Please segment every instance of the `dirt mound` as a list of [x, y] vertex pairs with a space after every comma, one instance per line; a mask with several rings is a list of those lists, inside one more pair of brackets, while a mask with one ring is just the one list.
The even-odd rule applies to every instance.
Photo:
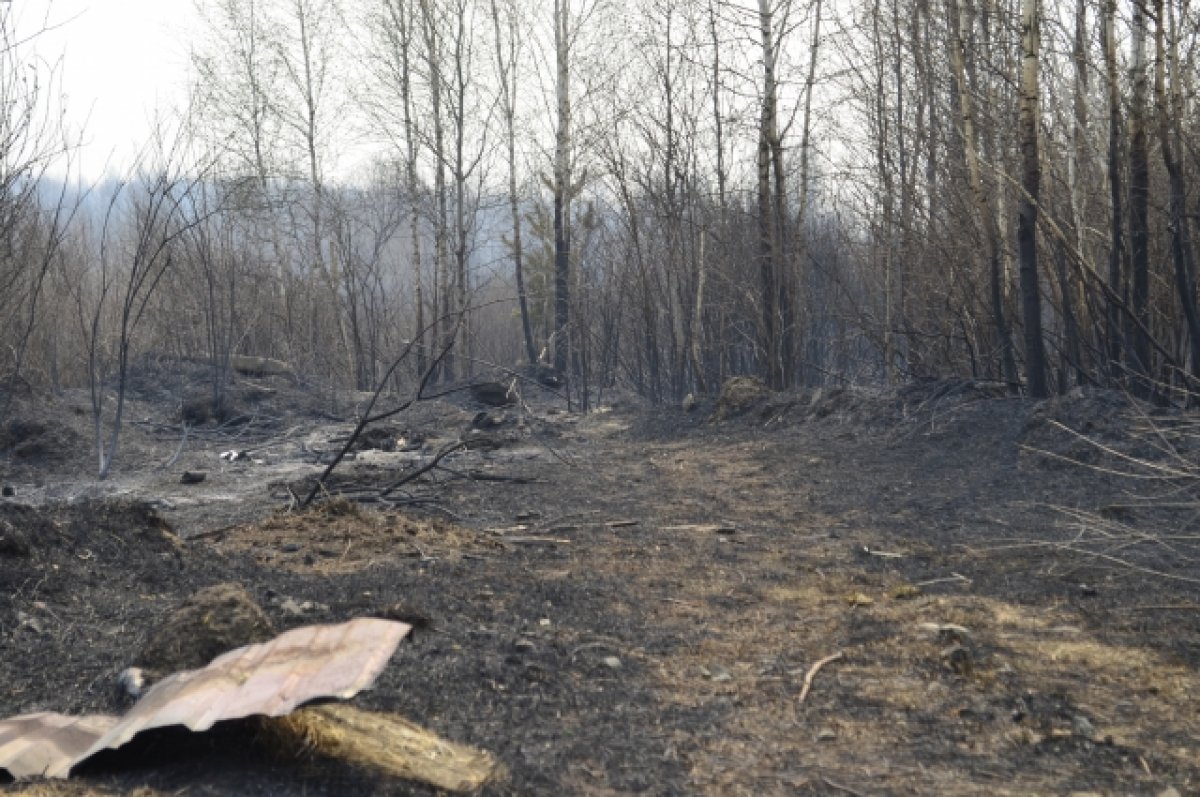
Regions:
[[11, 418], [0, 426], [0, 459], [10, 459], [20, 464], [48, 466], [65, 462], [77, 456], [81, 449], [86, 449], [87, 443], [83, 436], [76, 430], [47, 418], [32, 418], [27, 416]]
[[108, 500], [35, 507], [0, 501], [0, 540], [0, 556], [25, 560], [20, 567], [0, 567], [0, 595], [20, 590], [26, 584], [39, 582], [44, 593], [64, 593], [81, 586], [114, 577], [144, 586], [160, 581], [164, 573], [182, 568], [184, 547], [162, 518], [147, 504], [134, 501]]
[[221, 583], [197, 592], [171, 611], [140, 652], [134, 664], [149, 670], [156, 677], [178, 671], [203, 667], [220, 654], [241, 646], [271, 640], [276, 633], [271, 621], [245, 588], [235, 583]]
[[731, 377], [722, 385], [712, 417], [713, 422], [717, 422], [745, 415], [751, 411], [760, 407], [773, 396], [773, 391], [757, 378], [746, 376]]

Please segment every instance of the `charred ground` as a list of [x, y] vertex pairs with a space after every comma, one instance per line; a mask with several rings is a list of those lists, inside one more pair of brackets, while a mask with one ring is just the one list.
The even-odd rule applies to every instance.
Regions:
[[[196, 428], [171, 466], [187, 384], [148, 376], [138, 386], [120, 471], [106, 484], [90, 482], [82, 398], [17, 399], [4, 429], [6, 477], [16, 495], [0, 503], [0, 713], [113, 711], [116, 679], [170, 608], [202, 587], [231, 580], [246, 585], [279, 628], [372, 614], [428, 619], [359, 704], [399, 712], [445, 736], [495, 752], [511, 772], [494, 794], [943, 794], [1190, 793], [1200, 787], [1200, 600], [1195, 563], [1195, 431], [1188, 415], [1150, 413], [1113, 394], [1087, 393], [1040, 403], [1010, 398], [987, 384], [935, 382], [884, 393], [844, 390], [788, 395], [751, 394], [689, 412], [653, 410], [626, 399], [587, 416], [569, 415], [548, 395], [487, 416], [465, 396], [417, 404], [337, 471], [338, 486], [370, 504], [330, 500], [302, 514], [286, 508], [347, 434], [357, 398], [316, 395], [284, 380], [242, 381], [230, 396], [235, 410]], [[229, 728], [201, 739], [161, 734], [54, 785], [7, 784], [5, 792], [36, 794], [427, 794], [425, 786], [383, 781], [348, 766], [270, 756]], [[378, 491], [462, 438], [472, 441], [424, 478], [378, 499]], [[201, 485], [178, 485], [183, 469], [207, 473]], [[841, 653], [812, 676], [810, 693], [799, 701], [814, 662]], [[235, 448], [251, 456], [227, 463], [218, 454]]]

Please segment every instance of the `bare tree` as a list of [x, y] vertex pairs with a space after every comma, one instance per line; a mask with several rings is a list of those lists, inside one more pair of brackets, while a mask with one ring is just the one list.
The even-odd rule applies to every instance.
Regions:
[[521, 32], [518, 19], [517, 4], [512, 0], [505, 0], [503, 22], [497, 0], [490, 0], [496, 53], [497, 78], [500, 86], [500, 110], [504, 126], [508, 175], [508, 199], [511, 222], [511, 235], [509, 245], [513, 258], [514, 275], [526, 358], [530, 364], [537, 362], [538, 354], [532, 333], [524, 273], [520, 204], [517, 188], [518, 166], [516, 151], [516, 111], [519, 98], [518, 54]]
[[[108, 477], [117, 452], [123, 420], [128, 374], [137, 334], [151, 300], [165, 275], [175, 266], [181, 239], [200, 219], [188, 211], [205, 172], [202, 165], [185, 161], [186, 143], [182, 130], [188, 123], [181, 120], [176, 130], [159, 129], [151, 151], [143, 159], [136, 185], [119, 184], [112, 194], [101, 235], [96, 292], [88, 310], [81, 293], [80, 310], [87, 345], [88, 369], [94, 434], [100, 480]], [[111, 388], [116, 394], [111, 416], [106, 414], [107, 392]], [[112, 319], [112, 329], [106, 327], [106, 319]]]
[[555, 104], [555, 137], [553, 175], [554, 284], [554, 332], [553, 336], [554, 366], [559, 373], [567, 373], [569, 350], [570, 296], [570, 250], [571, 244], [569, 223], [571, 195], [571, 155], [572, 137], [570, 72], [572, 32], [569, 0], [554, 0]]
[[1039, 143], [1040, 111], [1039, 64], [1040, 36], [1040, 9], [1038, 0], [1022, 0], [1021, 10], [1022, 44], [1021, 94], [1019, 120], [1022, 161], [1022, 195], [1019, 203], [1018, 240], [1025, 348], [1025, 362], [1029, 393], [1036, 398], [1047, 397], [1046, 368], [1041, 318], [1041, 295], [1037, 251], [1037, 228], [1041, 174]]
[[1195, 256], [1191, 238], [1187, 191], [1181, 158], [1183, 139], [1181, 118], [1185, 112], [1174, 3], [1169, 8], [1163, 0], [1155, 0], [1155, 63], [1154, 92], [1156, 97], [1159, 144], [1168, 180], [1168, 214], [1167, 224], [1178, 299], [1182, 310], [1190, 344], [1190, 374], [1200, 385], [1200, 314], [1197, 309], [1195, 290]]

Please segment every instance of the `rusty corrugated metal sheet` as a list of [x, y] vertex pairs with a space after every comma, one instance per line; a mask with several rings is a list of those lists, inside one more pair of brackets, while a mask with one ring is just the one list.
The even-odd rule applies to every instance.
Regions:
[[97, 716], [70, 718], [55, 714], [32, 714], [0, 722], [0, 765], [18, 778], [41, 774], [51, 777], [66, 777], [75, 765], [101, 750], [119, 747], [143, 730], [181, 724], [196, 732], [210, 728], [215, 722], [254, 715], [283, 716], [307, 701], [325, 697], [349, 698], [372, 684], [411, 627], [405, 623], [363, 617], [340, 625], [309, 626], [288, 631], [269, 642], [242, 647], [219, 656], [203, 669], [175, 673], [154, 685], [122, 718]]
[[99, 715], [72, 717], [50, 712], [22, 716], [0, 721], [0, 768], [7, 769], [14, 778], [22, 779], [70, 769], [96, 741], [120, 721], [118, 717]]

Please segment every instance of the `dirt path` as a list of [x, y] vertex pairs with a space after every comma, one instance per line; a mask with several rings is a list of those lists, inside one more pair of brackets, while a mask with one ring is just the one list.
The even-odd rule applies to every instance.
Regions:
[[[512, 772], [495, 794], [1170, 794], [1200, 790], [1200, 635], [1195, 584], [1138, 573], [1048, 545], [1080, 535], [1066, 510], [1098, 510], [1120, 499], [1121, 484], [1047, 462], [1021, 446], [1040, 440], [1041, 410], [1022, 402], [981, 402], [884, 426], [837, 418], [799, 423], [710, 425], [669, 417], [612, 412], [562, 421], [551, 439], [472, 462], [495, 476], [532, 478], [533, 482], [451, 480], [440, 486], [438, 504], [456, 523], [412, 523], [367, 515], [287, 518], [190, 545], [197, 562], [163, 582], [137, 611], [114, 602], [105, 622], [136, 624], [196, 586], [227, 578], [250, 584], [280, 625], [340, 619], [398, 602], [433, 619], [435, 628], [404, 647], [364, 704], [400, 712], [442, 733], [495, 752]], [[61, 793], [125, 793], [138, 786], [169, 793], [429, 793], [421, 787], [378, 783], [361, 773], [263, 764], [234, 757], [215, 767], [184, 763], [97, 772]], [[18, 679], [0, 708], [29, 710], [43, 692]], [[117, 641], [90, 639], [102, 671], [120, 669]], [[311, 602], [298, 616], [284, 600]], [[140, 631], [118, 642], [129, 649]]]

